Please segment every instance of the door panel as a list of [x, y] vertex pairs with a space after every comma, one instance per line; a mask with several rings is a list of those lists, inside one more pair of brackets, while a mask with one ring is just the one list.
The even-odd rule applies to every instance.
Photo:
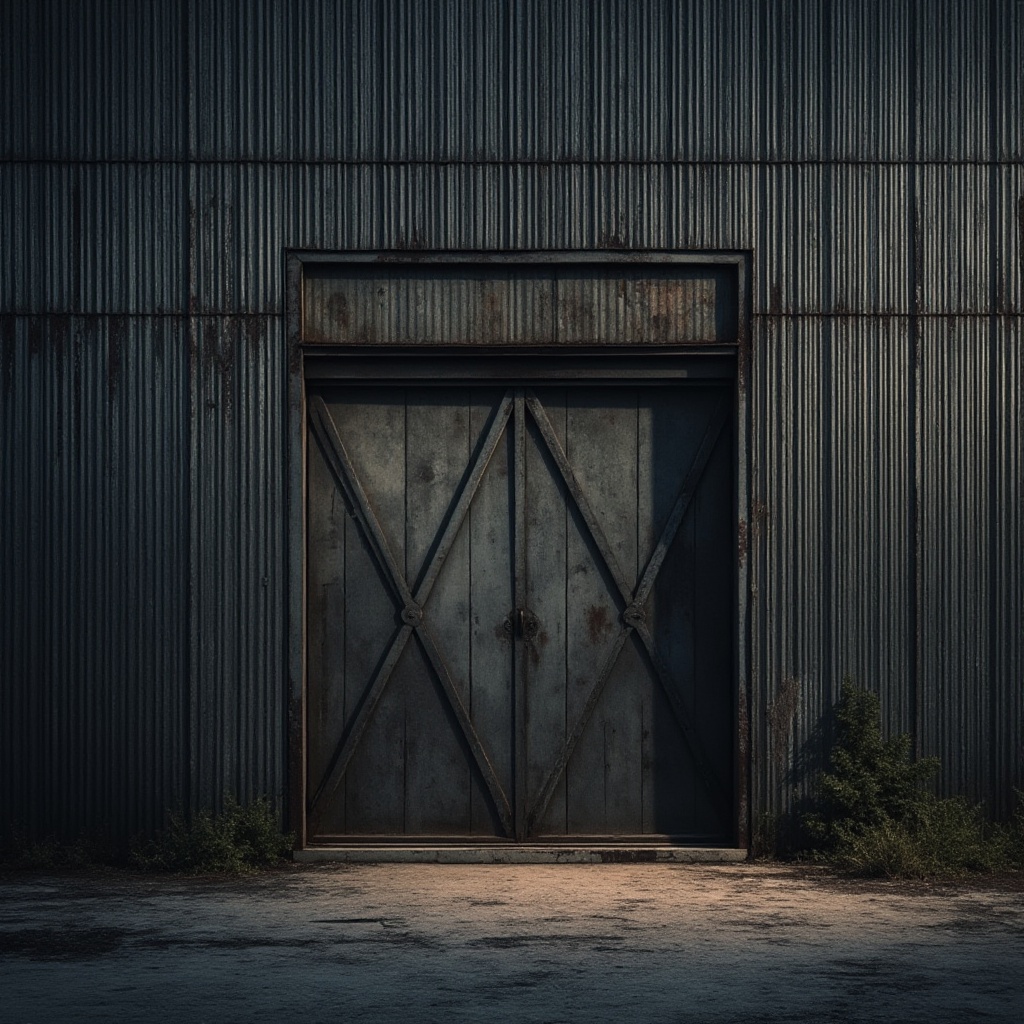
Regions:
[[[526, 574], [523, 598], [526, 609], [536, 617], [536, 637], [524, 641], [526, 745], [525, 809], [528, 813], [547, 774], [563, 746], [566, 729], [566, 683], [568, 666], [566, 658], [567, 514], [568, 494], [532, 421], [526, 420], [525, 497], [526, 513], [524, 546], [526, 559]], [[546, 407], [554, 429], [564, 439], [565, 409], [564, 396]]]
[[349, 835], [529, 837], [671, 835], [694, 841], [728, 841], [732, 833], [734, 529], [733, 464], [729, 388], [706, 385], [608, 387], [574, 385], [528, 389], [322, 387], [311, 391], [307, 513], [307, 706], [310, 833], [315, 840]]

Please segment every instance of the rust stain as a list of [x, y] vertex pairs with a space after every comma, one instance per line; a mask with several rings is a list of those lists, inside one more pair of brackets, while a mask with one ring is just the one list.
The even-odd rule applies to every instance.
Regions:
[[[78, 254], [82, 252], [82, 208], [80, 187], [77, 183], [72, 186], [70, 194], [71, 216], [71, 235], [70, 244], [72, 252]], [[80, 308], [82, 301], [82, 286], [83, 266], [86, 261], [80, 258], [75, 260], [73, 290], [75, 308]]]
[[[1018, 246], [1018, 261], [1024, 261], [1024, 194], [1017, 199], [1017, 222]], [[1009, 310], [1009, 302], [1004, 300], [1005, 305]]]
[[482, 301], [483, 315], [482, 333], [493, 340], [504, 338], [507, 333], [504, 329], [503, 305], [501, 296], [496, 292], [496, 282], [488, 282], [484, 289]]
[[550, 639], [549, 634], [542, 629], [537, 636], [526, 644], [529, 655], [531, 665], [535, 667], [540, 665], [541, 651], [548, 646]]
[[195, 276], [194, 271], [197, 261], [197, 217], [195, 203], [190, 197], [188, 203], [187, 214], [188, 228], [187, 226], [189, 256], [188, 261], [188, 312], [193, 315], [198, 307], [198, 298], [195, 286]]
[[348, 297], [340, 290], [331, 294], [327, 300], [326, 319], [331, 325], [338, 338], [344, 340], [348, 338], [350, 331], [350, 311]]
[[749, 541], [748, 534], [748, 525], [746, 519], [741, 518], [739, 521], [738, 534], [738, 560], [740, 568], [745, 567], [748, 553], [748, 545]]
[[261, 320], [256, 317], [248, 317], [244, 322], [244, 329], [247, 345], [252, 356], [258, 356], [262, 345], [262, 337]]
[[750, 729], [749, 708], [746, 687], [741, 687], [738, 694], [737, 714], [738, 720], [738, 770], [736, 775], [737, 795], [738, 839], [739, 845], [747, 846], [750, 832], [749, 820], [750, 816], [749, 797], [750, 741]]
[[40, 317], [33, 317], [29, 320], [27, 333], [28, 337], [28, 349], [31, 357], [40, 353], [43, 347], [43, 319]]
[[745, 393], [747, 389], [751, 356], [751, 341], [745, 330], [738, 339], [737, 368], [737, 386], [740, 393]]
[[113, 400], [116, 394], [121, 372], [122, 352], [127, 331], [126, 317], [121, 316], [111, 317], [108, 348], [107, 371], [108, 400]]
[[3, 376], [5, 394], [9, 394], [13, 391], [15, 351], [15, 321], [13, 317], [0, 317], [0, 346], [2, 346]]
[[414, 228], [410, 236], [406, 236], [405, 232], [399, 232], [395, 239], [393, 247], [394, 250], [405, 252], [416, 251], [422, 251], [427, 248], [426, 244], [418, 228]]
[[789, 749], [789, 740], [799, 705], [800, 685], [798, 678], [794, 676], [787, 676], [782, 680], [768, 709], [768, 719], [770, 730], [773, 759], [778, 766], [784, 765]]
[[758, 537], [765, 528], [769, 518], [769, 509], [767, 503], [762, 499], [755, 499], [752, 504], [751, 509], [751, 529], [754, 535]]
[[602, 605], [592, 605], [587, 609], [586, 618], [589, 640], [592, 645], [598, 645], [614, 628], [607, 608]]
[[[53, 317], [50, 334], [54, 353], [58, 366], [65, 368], [65, 355], [68, 337], [70, 330], [70, 318], [66, 315]], [[56, 434], [56, 452], [58, 460], [63, 457], [65, 436], [63, 428], [63, 417], [58, 416]]]

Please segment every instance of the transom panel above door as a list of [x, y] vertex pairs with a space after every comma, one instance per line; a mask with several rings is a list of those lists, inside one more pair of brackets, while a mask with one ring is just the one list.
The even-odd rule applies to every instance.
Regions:
[[306, 712], [307, 834], [311, 842], [381, 839], [539, 840], [562, 837], [670, 837], [694, 843], [734, 840], [735, 518], [732, 384], [719, 381], [618, 384], [581, 381], [516, 386], [309, 384], [307, 392]]

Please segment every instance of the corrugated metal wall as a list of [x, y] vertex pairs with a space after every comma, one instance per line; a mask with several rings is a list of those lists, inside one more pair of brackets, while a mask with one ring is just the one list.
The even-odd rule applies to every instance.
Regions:
[[156, 823], [166, 805], [285, 791], [285, 423], [284, 248], [712, 248], [753, 250], [751, 603], [755, 811], [784, 808], [804, 784], [793, 771], [846, 673], [881, 690], [889, 729], [914, 729], [921, 751], [943, 756], [943, 788], [986, 798], [1001, 813], [1024, 778], [1024, 356], [1024, 5], [1014, 0], [802, 0], [350, 2], [27, 0], [0, 5], [0, 481], [0, 792], [5, 818], [41, 829], [106, 825], [121, 834]]

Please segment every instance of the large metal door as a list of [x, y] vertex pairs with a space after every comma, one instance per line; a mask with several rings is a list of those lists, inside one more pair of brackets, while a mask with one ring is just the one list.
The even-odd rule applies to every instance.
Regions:
[[324, 386], [310, 388], [307, 464], [307, 757], [308, 837], [315, 843], [371, 836], [525, 840], [552, 837], [669, 837], [688, 842], [730, 842], [734, 837], [734, 479], [731, 387], [721, 383], [613, 386], [584, 383], [529, 388]]

